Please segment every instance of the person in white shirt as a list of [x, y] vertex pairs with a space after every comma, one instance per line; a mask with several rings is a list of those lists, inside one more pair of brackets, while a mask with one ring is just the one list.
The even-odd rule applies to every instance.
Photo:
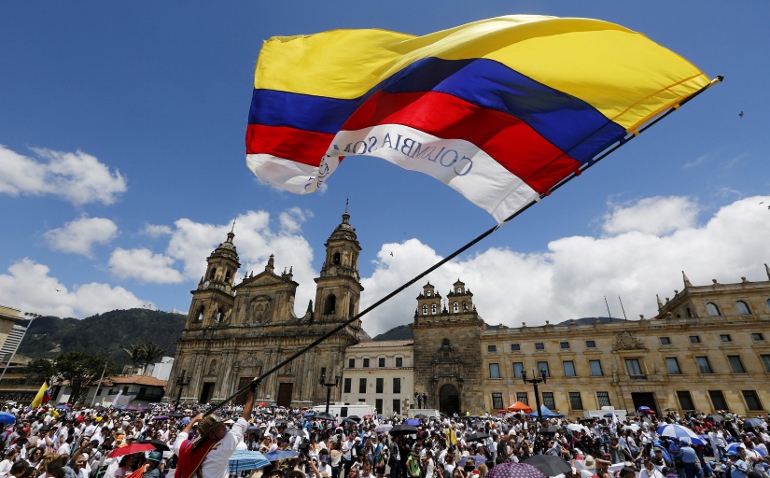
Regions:
[[[243, 441], [243, 436], [252, 413], [256, 383], [252, 381], [252, 386], [240, 417], [229, 432], [225, 423], [212, 413], [204, 418], [203, 414], [198, 414], [178, 435], [173, 447], [174, 452], [178, 455], [177, 476], [184, 478], [192, 478], [200, 468], [202, 476], [206, 478], [229, 478], [229, 459], [239, 443]], [[188, 441], [189, 434], [193, 426], [200, 421], [199, 429], [200, 437], [193, 442]]]
[[648, 457], [644, 461], [644, 465], [639, 475], [639, 478], [665, 478], [665, 476], [652, 462]]

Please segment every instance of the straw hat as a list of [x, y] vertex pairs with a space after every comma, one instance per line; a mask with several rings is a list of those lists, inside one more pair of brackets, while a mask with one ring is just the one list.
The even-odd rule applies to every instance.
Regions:
[[204, 437], [218, 425], [224, 423], [224, 421], [214, 414], [210, 414], [203, 418], [198, 424], [198, 432], [200, 437]]

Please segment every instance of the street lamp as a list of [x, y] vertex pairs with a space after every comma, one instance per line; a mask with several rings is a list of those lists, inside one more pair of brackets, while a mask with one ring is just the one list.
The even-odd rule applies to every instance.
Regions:
[[334, 382], [328, 383], [327, 384], [326, 379], [325, 368], [321, 373], [320, 381], [320, 385], [327, 387], [327, 392], [325, 413], [328, 415], [329, 411], [331, 388], [338, 386], [340, 379], [339, 373], [335, 375]]
[[178, 393], [176, 402], [176, 406], [178, 407], [181, 399], [182, 390], [185, 386], [190, 385], [191, 377], [185, 378], [186, 370], [183, 370], [181, 375], [177, 379], [176, 384], [179, 388], [178, 389]]
[[[540, 378], [527, 379], [527, 374], [525, 370], [522, 371], [522, 378], [524, 383], [529, 383], [533, 384], [536, 402], [538, 416], [538, 420], [542, 422], [542, 415], [538, 385], [541, 383], [546, 383], [547, 375], [545, 369], [540, 369]], [[533, 375], [535, 375], [533, 369]]]

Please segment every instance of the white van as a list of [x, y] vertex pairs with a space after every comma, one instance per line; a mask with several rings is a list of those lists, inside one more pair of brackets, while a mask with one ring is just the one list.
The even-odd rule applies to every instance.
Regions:
[[408, 418], [413, 418], [418, 415], [424, 415], [428, 417], [428, 419], [440, 419], [440, 411], [433, 409], [408, 409], [407, 414]]
[[[375, 410], [373, 406], [362, 403], [349, 404], [347, 403], [336, 403], [329, 405], [329, 412], [332, 416], [342, 418], [354, 415], [362, 418], [366, 415], [375, 415]], [[326, 409], [326, 405], [319, 405], [312, 408], [315, 413], [324, 412]]]

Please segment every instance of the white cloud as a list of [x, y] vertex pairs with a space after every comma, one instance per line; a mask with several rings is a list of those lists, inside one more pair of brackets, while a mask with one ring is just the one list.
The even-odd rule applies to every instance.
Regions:
[[156, 283], [178, 283], [185, 280], [184, 276], [172, 267], [175, 260], [161, 254], [154, 254], [147, 248], [129, 250], [118, 248], [113, 251], [109, 261], [109, 265], [113, 274], [123, 279], [137, 279], [143, 282]]
[[59, 196], [76, 205], [98, 202], [109, 205], [117, 201], [117, 196], [127, 190], [126, 180], [116, 169], [113, 173], [109, 167], [102, 163], [95, 157], [79, 151], [72, 153], [59, 152], [41, 148], [32, 148], [40, 159], [35, 159], [21, 155], [5, 147], [0, 144], [0, 192], [14, 196], [25, 194], [34, 195], [50, 194]]
[[32, 312], [44, 315], [52, 315], [62, 317], [83, 317], [112, 310], [147, 306], [154, 307], [153, 304], [143, 301], [127, 290], [121, 287], [112, 287], [106, 284], [91, 283], [74, 286], [70, 292], [57, 278], [49, 276], [50, 270], [47, 266], [26, 258], [11, 265], [8, 270], [9, 274], [0, 274], [0, 303], [10, 304], [24, 312]]
[[[695, 224], [697, 204], [686, 198], [651, 198], [623, 208], [616, 208], [606, 216], [605, 230], [613, 231], [616, 235], [600, 237], [573, 236], [551, 241], [546, 252], [524, 254], [505, 249], [489, 249], [463, 259], [451, 261], [363, 318], [363, 326], [372, 336], [412, 321], [418, 293], [429, 280], [444, 297], [459, 277], [474, 294], [473, 300], [482, 318], [488, 323], [519, 327], [524, 322], [530, 326], [561, 322], [573, 318], [607, 315], [604, 297], [608, 299], [613, 317], [622, 317], [619, 296], [629, 319], [637, 319], [641, 313], [650, 318], [658, 312], [654, 296], [672, 297], [675, 289], [683, 289], [681, 270], [685, 271], [694, 285], [707, 285], [713, 277], [724, 283], [740, 282], [742, 275], [753, 281], [766, 280], [763, 263], [770, 262], [770, 245], [766, 239], [770, 233], [770, 197], [753, 197], [737, 201], [720, 209], [704, 224]], [[440, 259], [432, 248], [414, 239], [400, 244], [386, 244], [381, 247], [373, 276], [361, 280], [366, 289], [361, 310], [383, 297]], [[658, 210], [666, 219], [650, 217], [651, 210]]]
[[141, 233], [155, 238], [165, 236], [169, 236], [172, 234], [172, 230], [169, 226], [163, 225], [158, 225], [146, 224], [142, 230]]
[[50, 230], [44, 233], [44, 237], [48, 243], [51, 249], [69, 253], [79, 254], [88, 257], [92, 257], [92, 248], [94, 244], [106, 244], [116, 237], [118, 232], [118, 227], [112, 220], [104, 218], [93, 218], [84, 217], [67, 223], [63, 227]]
[[[312, 266], [313, 251], [306, 239], [299, 234], [302, 225], [311, 213], [294, 208], [279, 215], [278, 229], [274, 231], [269, 212], [261, 211], [250, 211], [237, 217], [235, 228], [235, 243], [241, 264], [236, 283], [240, 282], [244, 275], [262, 273], [270, 255], [275, 254], [275, 272], [279, 274], [285, 269], [291, 268], [294, 280], [300, 284], [295, 300], [298, 315], [304, 314], [306, 304], [315, 296], [315, 284], [313, 279], [318, 275]], [[165, 252], [165, 257], [182, 262], [183, 276], [197, 283], [206, 271], [206, 259], [216, 247], [226, 239], [233, 223], [215, 225], [196, 222], [186, 218], [176, 220], [171, 231], [169, 244]]]
[[688, 198], [682, 197], [654, 197], [642, 199], [634, 204], [614, 205], [610, 213], [605, 215], [603, 229], [606, 234], [620, 234], [635, 231], [655, 235], [667, 234], [680, 229], [692, 227], [696, 222], [698, 211], [697, 204]]

